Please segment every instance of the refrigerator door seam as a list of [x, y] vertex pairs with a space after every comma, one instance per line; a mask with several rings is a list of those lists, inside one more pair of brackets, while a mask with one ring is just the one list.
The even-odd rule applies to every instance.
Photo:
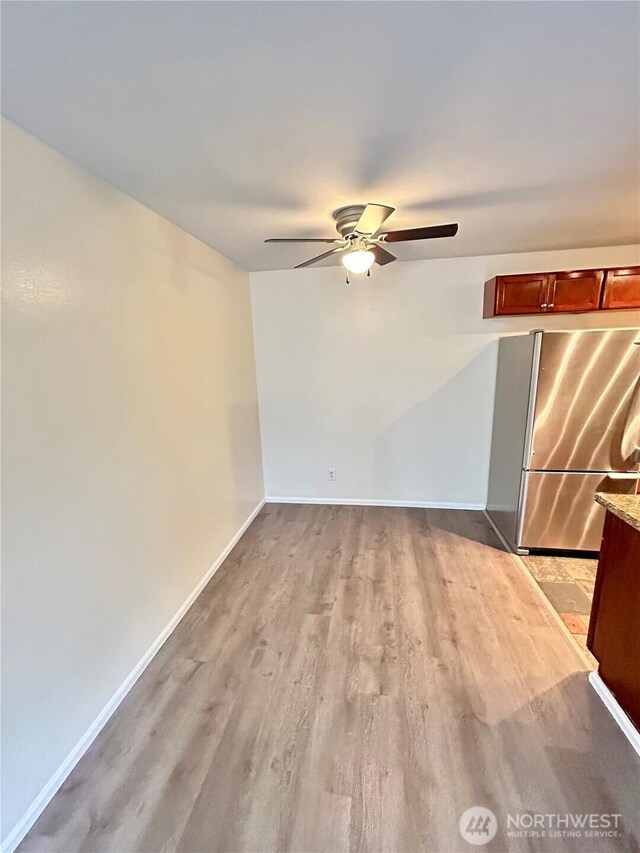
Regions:
[[544, 473], [567, 474], [597, 474], [608, 477], [612, 479], [640, 479], [640, 471], [628, 469], [621, 470], [615, 469], [602, 470], [590, 469], [537, 469], [523, 469], [523, 473]]

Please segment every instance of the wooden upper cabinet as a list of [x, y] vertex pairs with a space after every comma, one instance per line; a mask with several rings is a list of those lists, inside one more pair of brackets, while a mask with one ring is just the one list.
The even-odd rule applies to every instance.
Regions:
[[548, 301], [549, 274], [540, 274], [505, 276], [499, 276], [486, 283], [485, 296], [485, 307], [484, 316], [531, 314], [543, 312]]
[[593, 311], [603, 309], [619, 309], [640, 308], [640, 266], [606, 270], [584, 270], [501, 276], [497, 276], [485, 283], [483, 317], [556, 313], [573, 313]]
[[549, 285], [547, 309], [553, 313], [568, 312], [577, 312], [597, 310], [600, 304], [600, 300], [604, 271], [600, 270], [581, 270], [583, 271], [553, 273], [549, 275]]
[[601, 308], [606, 309], [617, 309], [640, 308], [640, 267], [630, 267], [626, 268], [612, 269], [606, 271]]

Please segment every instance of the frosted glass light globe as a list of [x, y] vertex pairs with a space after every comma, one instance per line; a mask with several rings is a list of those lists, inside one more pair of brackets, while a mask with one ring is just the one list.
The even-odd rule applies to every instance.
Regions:
[[345, 267], [351, 272], [355, 274], [364, 273], [370, 269], [375, 260], [375, 256], [373, 252], [366, 250], [355, 250], [344, 254], [342, 260]]

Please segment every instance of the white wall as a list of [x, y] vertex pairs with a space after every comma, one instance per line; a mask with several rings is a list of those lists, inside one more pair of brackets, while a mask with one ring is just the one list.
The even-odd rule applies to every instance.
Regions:
[[[639, 263], [639, 246], [407, 262], [374, 269], [371, 278], [354, 276], [347, 287], [341, 267], [251, 273], [251, 281], [266, 492], [270, 497], [347, 500], [372, 500], [484, 506], [486, 497], [498, 335], [539, 328], [553, 329], [640, 325], [640, 312], [619, 312], [538, 318], [482, 319], [483, 282], [496, 274]], [[336, 467], [336, 482], [328, 482], [328, 467]]]
[[2, 124], [3, 423], [2, 732], [3, 836], [8, 832], [263, 497], [263, 488], [248, 275], [222, 256], [126, 196], [104, 184], [8, 122]]

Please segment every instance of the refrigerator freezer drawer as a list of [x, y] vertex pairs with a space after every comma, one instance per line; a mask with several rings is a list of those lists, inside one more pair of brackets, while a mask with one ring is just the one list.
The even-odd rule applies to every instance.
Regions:
[[597, 491], [621, 494], [636, 494], [638, 487], [638, 475], [633, 475], [609, 477], [603, 473], [559, 472], [524, 472], [524, 486], [519, 515], [517, 547], [524, 549], [558, 549], [598, 551], [600, 547], [605, 509], [594, 501], [594, 496]]

